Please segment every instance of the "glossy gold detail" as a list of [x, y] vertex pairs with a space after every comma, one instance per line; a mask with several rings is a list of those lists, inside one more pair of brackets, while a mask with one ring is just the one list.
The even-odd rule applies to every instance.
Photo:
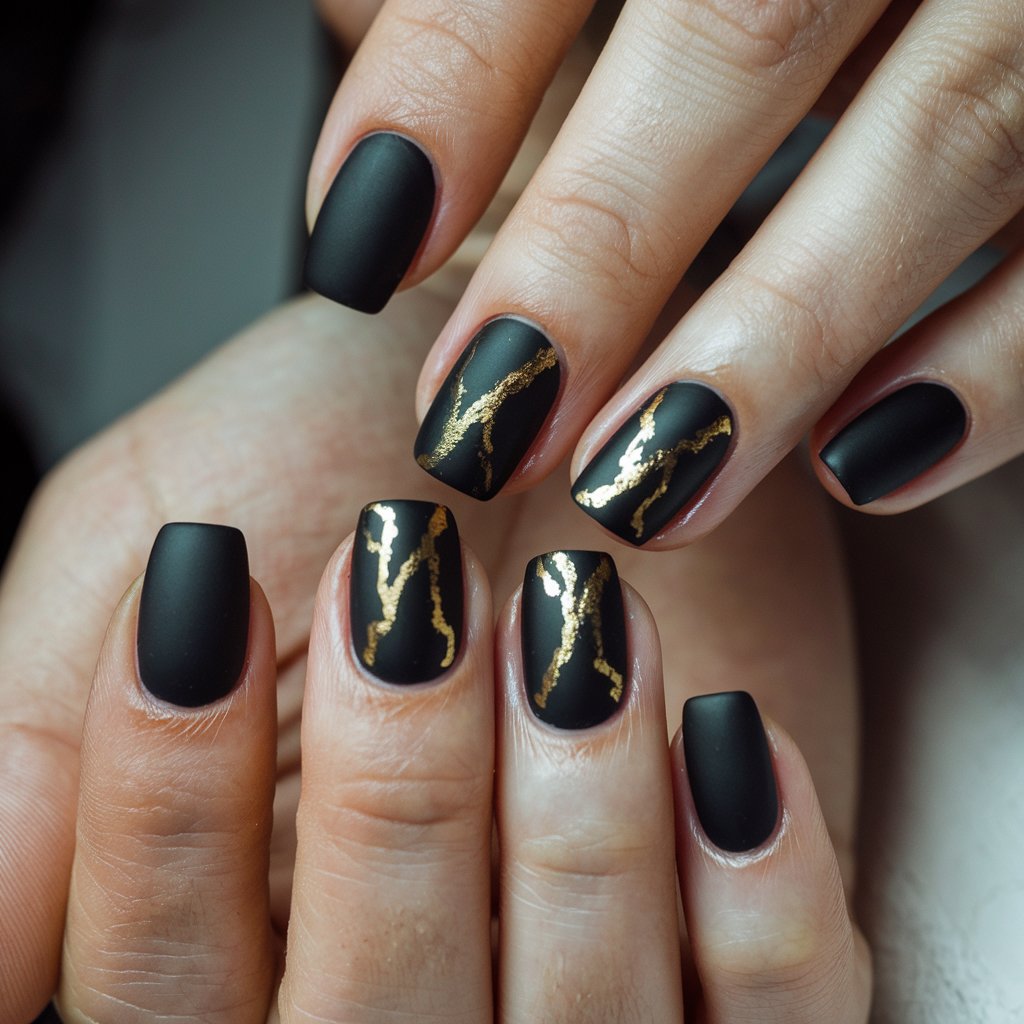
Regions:
[[645, 457], [645, 445], [654, 439], [656, 430], [655, 413], [662, 402], [668, 389], [664, 388], [658, 393], [641, 413], [639, 430], [631, 440], [618, 461], [619, 471], [612, 482], [598, 487], [591, 491], [581, 490], [574, 495], [576, 501], [585, 507], [602, 508], [614, 499], [643, 484], [653, 474], [660, 471], [661, 477], [656, 488], [640, 503], [633, 513], [630, 524], [638, 539], [642, 537], [645, 529], [644, 518], [649, 508], [666, 494], [679, 459], [684, 454], [697, 455], [719, 436], [729, 436], [732, 432], [731, 416], [723, 415], [710, 424], [697, 430], [693, 437], [682, 439], [669, 449], [656, 449]]
[[616, 703], [621, 699], [624, 686], [623, 674], [605, 660], [601, 606], [605, 588], [611, 579], [612, 563], [608, 556], [602, 556], [598, 565], [577, 592], [578, 577], [577, 566], [565, 552], [555, 552], [545, 557], [552, 562], [562, 581], [556, 580], [544, 564], [544, 559], [537, 559], [536, 572], [547, 596], [559, 599], [562, 617], [560, 641], [542, 678], [540, 691], [533, 696], [537, 707], [545, 708], [550, 694], [558, 684], [561, 669], [570, 661], [578, 641], [582, 638], [585, 625], [589, 622], [594, 650], [593, 668], [611, 682], [609, 694]]
[[461, 443], [470, 427], [481, 424], [482, 436], [477, 455], [484, 472], [484, 491], [489, 492], [492, 486], [493, 470], [491, 459], [494, 450], [492, 437], [495, 418], [507, 399], [529, 387], [539, 375], [557, 365], [557, 354], [552, 346], [540, 347], [532, 358], [511, 372], [463, 410], [462, 405], [466, 392], [464, 377], [477, 351], [477, 342], [453, 383], [451, 410], [442, 429], [441, 438], [430, 453], [424, 453], [417, 457], [418, 464], [428, 471], [433, 469]]
[[380, 540], [374, 540], [368, 530], [363, 531], [367, 551], [377, 556], [377, 572], [376, 589], [381, 603], [383, 618], [371, 622], [367, 628], [367, 642], [362, 654], [362, 660], [369, 668], [374, 665], [379, 643], [391, 630], [397, 618], [400, 602], [407, 583], [424, 564], [429, 574], [429, 590], [432, 606], [431, 623], [436, 632], [446, 639], [446, 652], [440, 662], [441, 669], [451, 666], [455, 655], [456, 639], [454, 630], [445, 617], [439, 583], [440, 559], [435, 540], [448, 528], [448, 514], [444, 506], [437, 506], [419, 543], [400, 566], [393, 582], [389, 582], [393, 555], [393, 545], [398, 535], [395, 510], [384, 503], [375, 503], [367, 507], [367, 513], [377, 514], [382, 523]]

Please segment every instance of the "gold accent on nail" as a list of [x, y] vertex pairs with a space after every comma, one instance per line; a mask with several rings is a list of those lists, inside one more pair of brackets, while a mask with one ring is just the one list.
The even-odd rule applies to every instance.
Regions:
[[644, 445], [655, 437], [655, 414], [665, 397], [668, 388], [663, 388], [641, 412], [639, 429], [618, 461], [619, 472], [611, 483], [597, 487], [593, 491], [581, 490], [573, 496], [580, 505], [601, 509], [615, 498], [642, 484], [652, 473], [661, 470], [661, 479], [655, 490], [639, 504], [633, 513], [630, 524], [638, 540], [644, 533], [644, 517], [648, 509], [666, 493], [680, 457], [683, 453], [697, 455], [717, 437], [732, 434], [731, 416], [722, 415], [712, 423], [697, 430], [693, 438], [683, 438], [671, 449], [657, 449], [645, 458]]
[[432, 604], [431, 623], [436, 632], [446, 639], [446, 652], [440, 663], [442, 669], [450, 666], [454, 660], [456, 641], [454, 630], [445, 617], [439, 583], [440, 559], [435, 540], [448, 528], [448, 513], [442, 505], [436, 507], [418, 544], [401, 565], [393, 583], [388, 583], [394, 542], [398, 535], [395, 509], [383, 503], [375, 503], [367, 507], [367, 513], [375, 513], [382, 521], [381, 539], [375, 541], [365, 527], [363, 533], [367, 551], [378, 556], [376, 589], [382, 606], [383, 618], [371, 622], [367, 627], [367, 643], [362, 655], [363, 662], [370, 667], [374, 665], [379, 642], [390, 632], [397, 618], [399, 604], [406, 584], [425, 562], [429, 575], [429, 591]]
[[612, 563], [609, 557], [602, 555], [598, 565], [585, 582], [578, 597], [576, 593], [578, 578], [577, 567], [566, 552], [555, 552], [545, 557], [551, 560], [563, 580], [561, 585], [548, 571], [542, 558], [537, 559], [536, 572], [548, 597], [559, 598], [562, 614], [562, 625], [560, 641], [542, 678], [540, 691], [534, 695], [536, 706], [545, 708], [549, 696], [558, 683], [561, 670], [571, 659], [578, 639], [582, 636], [585, 620], [589, 620], [595, 652], [593, 668], [611, 682], [610, 697], [617, 702], [621, 699], [624, 686], [623, 675], [604, 658], [603, 628], [601, 604], [606, 586], [611, 579]]
[[490, 492], [493, 479], [493, 467], [490, 458], [494, 451], [492, 438], [494, 419], [506, 400], [531, 385], [541, 373], [557, 365], [557, 354], [552, 346], [547, 345], [538, 349], [534, 356], [521, 366], [509, 373], [492, 388], [470, 404], [464, 412], [460, 410], [466, 391], [464, 377], [477, 351], [479, 340], [473, 347], [452, 386], [452, 407], [442, 430], [441, 438], [431, 452], [417, 457], [418, 464], [428, 471], [434, 468], [460, 444], [470, 427], [478, 423], [482, 426], [482, 437], [477, 456], [484, 471], [484, 492]]

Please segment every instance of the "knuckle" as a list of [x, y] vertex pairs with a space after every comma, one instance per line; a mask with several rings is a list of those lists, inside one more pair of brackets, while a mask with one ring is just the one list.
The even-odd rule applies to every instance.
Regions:
[[987, 217], [1001, 212], [1008, 200], [1019, 201], [1024, 195], [1024, 51], [1018, 36], [998, 27], [980, 31], [970, 40], [947, 37], [934, 41], [916, 66], [913, 77], [904, 80], [892, 96], [897, 114], [918, 146], [949, 170]]
[[525, 224], [525, 250], [541, 271], [583, 288], [616, 306], [632, 306], [637, 298], [677, 273], [673, 252], [677, 246], [670, 228], [624, 184], [605, 171], [599, 176], [584, 169], [562, 172], [556, 185], [536, 185], [522, 211]]
[[809, 61], [820, 64], [825, 54], [831, 52], [842, 39], [843, 33], [836, 33], [835, 28], [848, 18], [846, 12], [850, 5], [846, 0], [763, 0], [754, 4], [746, 0], [694, 0], [678, 12], [678, 5], [668, 0], [661, 0], [660, 8], [671, 17], [684, 20], [687, 34], [697, 36], [728, 64], [747, 72], [793, 71]]

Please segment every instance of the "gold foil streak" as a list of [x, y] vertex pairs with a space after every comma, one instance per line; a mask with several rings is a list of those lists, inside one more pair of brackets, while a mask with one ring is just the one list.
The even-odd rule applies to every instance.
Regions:
[[374, 666], [379, 641], [390, 632], [397, 618], [399, 605], [407, 583], [425, 563], [429, 576], [429, 590], [432, 607], [431, 625], [446, 641], [446, 652], [440, 663], [441, 668], [448, 668], [454, 660], [456, 641], [454, 630], [445, 618], [439, 584], [440, 558], [436, 545], [436, 538], [448, 528], [447, 509], [438, 505], [429, 521], [427, 531], [421, 537], [418, 545], [400, 566], [393, 582], [389, 582], [394, 542], [399, 533], [394, 509], [385, 504], [375, 503], [368, 507], [367, 512], [376, 514], [382, 521], [380, 541], [374, 540], [368, 531], [363, 529], [367, 551], [378, 556], [376, 589], [382, 606], [383, 618], [370, 623], [367, 628], [367, 642], [363, 652], [363, 661], [368, 666]]
[[593, 668], [611, 681], [610, 697], [618, 703], [622, 695], [624, 686], [623, 675], [604, 659], [603, 629], [601, 604], [605, 588], [611, 578], [612, 564], [608, 556], [602, 556], [598, 565], [577, 594], [578, 573], [576, 565], [565, 552], [555, 552], [548, 556], [561, 576], [561, 584], [549, 573], [542, 560], [538, 560], [536, 570], [548, 597], [559, 598], [562, 615], [560, 641], [542, 678], [540, 692], [534, 695], [536, 706], [544, 708], [551, 692], [557, 686], [561, 670], [572, 658], [577, 641], [583, 636], [584, 625], [589, 621], [595, 653]]
[[595, 508], [602, 508], [615, 498], [642, 484], [652, 474], [660, 470], [661, 478], [655, 490], [644, 499], [633, 513], [630, 523], [638, 539], [643, 536], [645, 515], [648, 509], [666, 494], [681, 454], [697, 455], [717, 437], [732, 434], [731, 418], [724, 414], [707, 426], [700, 428], [692, 438], [685, 438], [669, 449], [657, 449], [645, 457], [644, 446], [655, 437], [655, 414], [666, 394], [667, 388], [659, 392], [642, 412], [640, 418], [640, 428], [618, 461], [619, 471], [612, 482], [598, 487], [591, 491], [583, 490], [575, 493], [575, 499], [579, 504]]
[[557, 365], [557, 354], [552, 346], [541, 347], [530, 360], [508, 374], [492, 388], [462, 410], [462, 404], [466, 392], [464, 377], [476, 353], [475, 345], [465, 364], [458, 374], [452, 388], [452, 407], [442, 430], [441, 438], [430, 453], [421, 454], [416, 461], [426, 470], [433, 469], [459, 445], [470, 428], [479, 423], [482, 427], [482, 439], [476, 454], [484, 470], [484, 491], [490, 491], [493, 478], [493, 468], [490, 457], [494, 453], [492, 437], [494, 420], [501, 407], [507, 399], [527, 388], [541, 373]]

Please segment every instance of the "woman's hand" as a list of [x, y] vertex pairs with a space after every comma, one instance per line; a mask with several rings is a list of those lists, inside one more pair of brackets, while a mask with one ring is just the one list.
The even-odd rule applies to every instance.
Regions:
[[[313, 610], [302, 733], [302, 782], [290, 917], [276, 920], [268, 873], [277, 753], [273, 623], [265, 596], [249, 579], [243, 535], [225, 526], [172, 523], [161, 530], [143, 579], [130, 586], [108, 629], [85, 717], [77, 832], [58, 1005], [66, 1022], [187, 1018], [218, 1024], [263, 1021], [683, 1021], [683, 956], [696, 971], [687, 996], [687, 1018], [712, 1023], [866, 1021], [870, 987], [866, 950], [850, 924], [838, 866], [805, 763], [784, 730], [762, 720], [745, 692], [698, 696], [687, 701], [669, 760], [658, 636], [650, 611], [604, 553], [559, 550], [531, 559], [493, 634], [490, 588], [482, 564], [460, 541], [452, 512], [430, 501], [380, 501], [369, 504], [326, 568]], [[676, 892], [677, 863], [686, 922], [682, 951]], [[496, 815], [496, 875], [492, 893], [492, 823]]]
[[[419, 379], [417, 459], [426, 471], [475, 498], [536, 485], [572, 450], [572, 495], [579, 507], [621, 540], [663, 549], [689, 543], [715, 528], [810, 429], [821, 483], [839, 500], [882, 513], [901, 511], [928, 500], [1024, 451], [1024, 381], [1021, 377], [1024, 258], [1018, 255], [976, 289], [879, 351], [921, 302], [968, 254], [1003, 228], [1024, 206], [1024, 8], [1013, 0], [846, 0], [737, 3], [727, 0], [628, 0], [582, 91], [434, 345]], [[387, 0], [353, 61], [325, 123], [309, 177], [310, 249], [306, 276], [313, 288], [361, 310], [380, 309], [396, 285], [419, 282], [444, 263], [480, 215], [508, 168], [538, 103], [592, 6], [590, 0]], [[623, 384], [623, 379], [687, 266], [754, 174], [803, 115], [818, 103], [841, 67], [838, 86], [824, 99], [848, 110], [806, 170], [734, 263]]]
[[[248, 539], [253, 569], [273, 610], [277, 641], [278, 744], [274, 827], [270, 850], [270, 919], [277, 935], [287, 926], [295, 861], [295, 812], [299, 791], [299, 721], [314, 594], [323, 566], [367, 499], [398, 495], [440, 499], [444, 488], [430, 482], [407, 456], [412, 421], [406, 403], [427, 344], [450, 308], [442, 295], [461, 286], [450, 268], [429, 285], [394, 301], [385, 316], [371, 322], [320, 300], [298, 302], [268, 317], [179, 382], [80, 450], [51, 475], [37, 496], [6, 569], [0, 596], [0, 792], [0, 950], [0, 1019], [21, 1024], [34, 1016], [56, 988], [77, 814], [80, 740], [87, 695], [107, 622], [128, 581], [142, 572], [155, 531], [166, 521], [232, 522]], [[625, 549], [617, 559], [623, 575], [639, 587], [662, 627], [668, 714], [672, 727], [687, 696], [730, 688], [746, 689], [796, 737], [811, 767], [847, 884], [852, 884], [852, 843], [856, 796], [856, 717], [852, 649], [843, 579], [829, 521], [800, 469], [787, 462], [707, 544], [653, 558]], [[601, 547], [601, 535], [541, 487], [516, 503], [453, 503], [463, 536], [474, 546], [501, 598], [513, 591], [532, 555], [556, 548]], [[246, 800], [265, 799], [265, 765]], [[265, 688], [273, 671], [263, 669], [258, 683]]]

